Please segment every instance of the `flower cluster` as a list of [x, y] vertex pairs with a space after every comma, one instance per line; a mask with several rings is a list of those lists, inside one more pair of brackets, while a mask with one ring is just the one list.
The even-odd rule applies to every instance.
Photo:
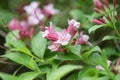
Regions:
[[64, 29], [61, 31], [60, 32], [54, 31], [52, 22], [50, 22], [50, 26], [46, 28], [46, 30], [42, 32], [42, 36], [49, 40], [50, 41], [50, 45], [47, 47], [52, 51], [64, 51], [64, 49], [62, 49], [62, 45], [63, 46], [70, 44], [70, 45], [77, 44], [84, 44], [85, 43], [86, 44], [90, 42], [88, 42], [89, 36], [87, 35], [83, 35], [82, 31], [80, 34], [80, 38], [77, 40], [74, 39], [74, 37], [78, 31], [78, 29], [80, 25], [81, 24], [74, 19], [71, 20], [68, 20], [68, 28], [66, 29]]
[[41, 3], [38, 2], [32, 2], [31, 4], [24, 7], [24, 9], [28, 16], [27, 15], [28, 21], [28, 23], [32, 25], [36, 25], [40, 23], [45, 17], [49, 18], [53, 15], [59, 13], [59, 10], [58, 9], [54, 9], [54, 8], [53, 4], [49, 4], [42, 7], [44, 8], [39, 8], [39, 4]]
[[118, 20], [117, 12], [115, 11], [116, 7], [116, 0], [113, 0], [113, 8], [114, 6], [113, 10], [110, 6], [109, 7], [108, 0], [103, 0], [103, 4], [98, 0], [94, 0], [94, 10], [95, 12], [100, 14], [101, 15], [103, 16], [98, 19], [94, 19], [91, 21], [95, 24], [99, 25], [111, 22], [114, 20]]
[[[22, 39], [28, 39], [32, 38], [32, 36], [34, 33], [34, 27], [33, 26], [37, 25], [44, 26], [44, 24], [43, 20], [46, 16], [46, 18], [50, 17], [49, 18], [53, 15], [59, 13], [59, 10], [58, 9], [54, 9], [54, 8], [53, 4], [49, 4], [44, 6], [41, 10], [41, 8], [39, 8], [39, 4], [41, 3], [37, 2], [32, 2], [30, 5], [24, 6], [24, 8], [26, 16], [27, 19], [23, 19], [22, 21], [19, 21], [15, 18], [10, 21], [8, 25], [8, 29], [11, 31], [15, 30], [19, 30], [19, 34], [17, 38]], [[40, 28], [42, 31], [41, 27]]]

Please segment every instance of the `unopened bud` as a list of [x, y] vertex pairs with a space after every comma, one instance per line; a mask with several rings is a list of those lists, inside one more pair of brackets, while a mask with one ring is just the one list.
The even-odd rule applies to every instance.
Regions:
[[116, 0], [113, 0], [113, 4], [115, 10], [116, 7]]
[[96, 13], [100, 13], [99, 9], [98, 8], [94, 8], [94, 10]]
[[108, 15], [105, 17], [109, 20], [107, 21], [111, 21], [111, 19], [109, 15]]
[[108, 5], [108, 0], [103, 0], [104, 3], [106, 7], [110, 10], [109, 3]]
[[117, 21], [119, 19], [118, 15], [114, 15], [114, 17]]
[[99, 25], [103, 24], [103, 22], [99, 20], [95, 19], [94, 19], [91, 21], [95, 24]]
[[103, 11], [105, 11], [104, 7], [100, 1], [98, 0], [94, 0], [94, 3], [95, 7]]
[[105, 23], [105, 20], [103, 18], [99, 18], [100, 21], [104, 23]]

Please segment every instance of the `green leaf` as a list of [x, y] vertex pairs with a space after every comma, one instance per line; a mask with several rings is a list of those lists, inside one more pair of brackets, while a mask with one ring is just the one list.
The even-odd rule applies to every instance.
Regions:
[[115, 76], [115, 80], [120, 80], [120, 74], [118, 74]]
[[44, 56], [47, 43], [47, 40], [44, 38], [43, 38], [41, 33], [40, 32], [34, 37], [33, 38], [31, 44], [32, 51], [33, 51], [35, 55], [41, 58], [45, 57]]
[[32, 80], [40, 73], [36, 72], [26, 72], [24, 73], [19, 76], [21, 80]]
[[77, 69], [81, 69], [82, 67], [83, 66], [71, 65], [65, 65], [52, 72], [47, 76], [47, 80], [59, 80], [64, 76], [70, 72]]
[[80, 60], [80, 57], [77, 56], [73, 54], [59, 54], [55, 56], [54, 59], [63, 60], [63, 61], [66, 60]]
[[88, 51], [84, 53], [83, 53], [82, 57], [83, 61], [87, 62], [85, 61], [87, 61], [89, 56], [94, 52], [97, 51], [97, 52], [101, 52], [101, 49], [97, 46], [95, 47], [94, 47]]
[[103, 25], [96, 25], [90, 28], [88, 31], [90, 33], [104, 26], [105, 26], [105, 24]]
[[80, 57], [81, 55], [80, 54], [81, 46], [79, 45], [73, 45], [75, 46], [70, 46], [70, 51], [74, 54]]
[[80, 71], [78, 75], [78, 80], [96, 80], [98, 73], [97, 75], [97, 70], [94, 68], [87, 67], [86, 69], [86, 67]]
[[31, 61], [32, 57], [29, 56], [25, 54], [17, 52], [12, 52], [8, 51], [5, 55], [2, 56], [5, 57], [6, 57], [13, 61], [23, 65], [32, 70], [36, 70], [37, 69], [37, 65], [34, 60], [33, 62], [32, 60], [32, 64]]
[[18, 30], [14, 30], [16, 31], [9, 32], [6, 38], [6, 44], [5, 45], [10, 48], [12, 47], [17, 48], [19, 48], [26, 47], [25, 43], [22, 41], [18, 39], [17, 38], [18, 34]]
[[106, 40], [110, 40], [119, 39], [118, 37], [114, 36], [105, 36], [102, 40], [102, 41]]
[[69, 80], [77, 80], [78, 78], [78, 71], [77, 73], [75, 72], [74, 74], [68, 75], [70, 76], [66, 79]]
[[14, 48], [10, 50], [13, 51], [19, 51], [26, 54], [30, 56], [32, 56], [32, 54], [28, 48], [24, 47], [20, 48]]
[[0, 76], [2, 79], [3, 80], [22, 80], [20, 78], [15, 76], [4, 73], [1, 73], [0, 71]]

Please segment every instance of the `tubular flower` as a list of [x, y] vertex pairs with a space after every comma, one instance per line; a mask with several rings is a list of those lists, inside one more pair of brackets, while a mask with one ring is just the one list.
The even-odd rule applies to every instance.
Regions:
[[71, 35], [64, 29], [65, 30], [61, 30], [63, 31], [61, 32], [56, 33], [58, 34], [58, 40], [54, 43], [58, 43], [63, 45], [67, 45], [68, 44], [71, 37]]
[[48, 50], [49, 49], [53, 52], [54, 51], [58, 51], [60, 47], [60, 44], [56, 43], [53, 43], [53, 42], [48, 46]]
[[23, 39], [27, 39], [25, 38], [29, 39], [33, 37], [32, 36], [34, 32], [34, 28], [32, 26], [29, 30], [28, 27], [28, 25], [26, 21], [21, 21], [20, 24], [19, 37]]
[[42, 32], [42, 36], [46, 38], [51, 41], [57, 41], [58, 39], [58, 34], [53, 30], [53, 26], [52, 22], [50, 22], [50, 26], [46, 29], [48, 30], [44, 30], [46, 31]]
[[43, 12], [48, 18], [55, 14], [59, 13], [60, 11], [59, 10], [54, 8], [53, 4], [49, 4], [43, 7]]
[[80, 22], [78, 22], [74, 19], [70, 20], [68, 20], [68, 25], [69, 25], [67, 29], [68, 33], [69, 32], [73, 31], [74, 28], [79, 28], [80, 24]]
[[85, 43], [86, 45], [88, 43], [89, 37], [88, 35], [83, 35], [83, 32], [81, 32], [80, 35], [80, 37], [78, 41], [78, 45], [79, 43], [80, 45]]
[[20, 25], [19, 26], [19, 21], [15, 18], [13, 18], [9, 23], [7, 26], [8, 26], [9, 30], [12, 30], [10, 31], [15, 30], [19, 29]]
[[34, 14], [35, 10], [38, 8], [39, 4], [39, 2], [32, 2], [31, 4], [24, 7], [25, 12], [29, 15]]

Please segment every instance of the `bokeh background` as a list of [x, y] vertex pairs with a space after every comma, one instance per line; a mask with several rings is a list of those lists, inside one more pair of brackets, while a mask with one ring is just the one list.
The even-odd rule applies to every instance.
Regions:
[[[88, 31], [87, 31], [92, 25], [93, 27], [92, 20], [93, 18], [98, 16], [95, 12], [94, 14], [93, 7], [94, 7], [93, 0], [0, 0], [0, 55], [3, 55], [5, 51], [7, 48], [4, 47], [5, 39], [6, 35], [8, 31], [7, 27], [6, 26], [10, 20], [14, 17], [20, 19], [24, 17], [25, 16], [21, 14], [24, 12], [23, 7], [26, 5], [30, 4], [30, 2], [35, 1], [39, 1], [40, 3], [40, 7], [41, 7], [49, 3], [53, 3], [55, 8], [59, 9], [60, 11], [60, 13], [56, 15], [55, 15], [49, 20], [45, 22], [46, 24], [44, 25], [49, 25], [49, 21], [51, 21], [56, 24], [56, 26], [60, 27], [62, 28], [67, 27], [67, 20], [70, 19], [74, 18], [81, 22], [81, 25], [80, 30], [83, 30], [84, 32], [84, 33], [88, 34]], [[93, 34], [89, 34], [91, 38], [90, 41], [95, 43], [99, 45], [102, 48], [107, 48], [106, 51], [108, 53], [110, 52], [109, 56], [113, 55], [115, 51], [116, 50], [112, 50], [111, 49], [116, 46], [112, 46], [116, 43], [109, 41], [105, 41], [101, 43], [100, 42], [100, 38], [107, 34], [111, 34], [112, 33], [110, 29], [106, 28], [98, 30]], [[19, 66], [19, 65], [8, 60], [4, 58], [0, 58], [0, 72], [11, 73], [13, 73]], [[120, 10], [119, 6], [120, 4], [120, 0], [117, 0], [118, 9], [117, 9], [119, 17], [120, 15]], [[23, 68], [19, 73], [23, 72], [27, 70], [26, 68]], [[108, 0], [110, 3], [112, 6], [112, 0]], [[113, 51], [111, 52], [109, 51]]]

